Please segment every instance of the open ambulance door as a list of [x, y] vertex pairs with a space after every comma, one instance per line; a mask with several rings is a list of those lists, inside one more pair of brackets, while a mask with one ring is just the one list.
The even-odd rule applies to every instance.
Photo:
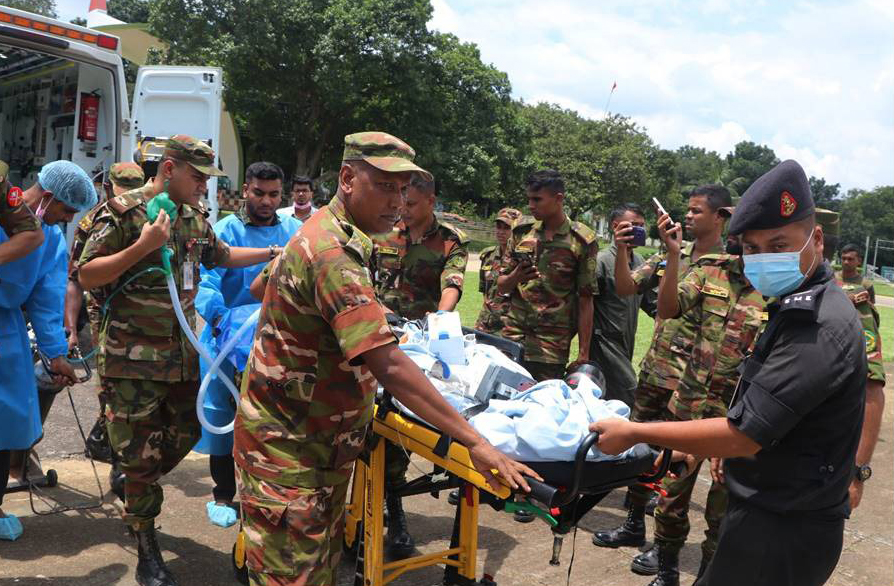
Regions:
[[[144, 66], [139, 69], [133, 96], [131, 139], [129, 154], [133, 152], [141, 139], [147, 137], [168, 137], [178, 134], [186, 134], [207, 142], [218, 153], [217, 162], [220, 163], [220, 119], [222, 103], [222, 73], [220, 68], [212, 67], [166, 66]], [[208, 182], [208, 195], [206, 203], [212, 223], [218, 218], [217, 179], [212, 177]]]

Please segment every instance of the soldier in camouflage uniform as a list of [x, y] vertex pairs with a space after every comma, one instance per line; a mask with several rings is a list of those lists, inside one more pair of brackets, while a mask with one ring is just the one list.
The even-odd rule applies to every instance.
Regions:
[[[375, 275], [376, 293], [382, 304], [397, 314], [408, 319], [423, 319], [425, 315], [439, 310], [453, 311], [461, 296], [468, 256], [468, 240], [463, 232], [448, 223], [439, 221], [434, 214], [436, 182], [417, 174], [411, 179], [401, 211], [401, 219], [387, 235], [375, 237]], [[409, 464], [409, 458], [404, 450], [396, 444], [388, 443], [386, 447], [386, 490], [389, 528], [386, 547], [390, 556], [396, 559], [409, 557], [414, 549], [414, 541], [408, 530], [401, 499], [394, 491], [406, 482], [405, 477]]]
[[[679, 387], [690, 360], [698, 329], [696, 320], [680, 318], [662, 319], [659, 315], [656, 319], [651, 345], [641, 363], [638, 385], [635, 391], [632, 419], [636, 421], [652, 421], [673, 418], [667, 407], [673, 394]], [[686, 232], [694, 240], [684, 247], [678, 260], [678, 279], [682, 280], [702, 256], [724, 254], [722, 235], [725, 222], [721, 209], [731, 204], [728, 191], [714, 186], [700, 186], [690, 195], [686, 217]], [[628, 262], [622, 262], [628, 251], [628, 242], [631, 238], [629, 222], [619, 222], [615, 230], [615, 241], [618, 251], [615, 267], [615, 287], [619, 296], [646, 292], [657, 287], [665, 273], [668, 262], [667, 252], [656, 253], [631, 273]], [[620, 527], [596, 532], [592, 542], [599, 547], [642, 546], [645, 542], [645, 509], [653, 492], [640, 485], [632, 485], [627, 492], [628, 517]], [[651, 552], [651, 558], [634, 563], [633, 570], [639, 573], [654, 574], [657, 570], [656, 552]]]
[[521, 217], [521, 212], [513, 208], [506, 208], [499, 210], [495, 222], [495, 233], [498, 245], [485, 248], [479, 254], [480, 263], [479, 276], [479, 291], [483, 296], [483, 305], [476, 322], [475, 329], [496, 335], [501, 335], [503, 327], [503, 317], [509, 308], [509, 298], [497, 292], [496, 282], [501, 273], [503, 266], [503, 260], [514, 223]]
[[[885, 403], [884, 388], [886, 379], [882, 355], [882, 341], [879, 330], [880, 317], [875, 306], [874, 288], [871, 282], [864, 279], [857, 269], [863, 261], [858, 246], [851, 244], [842, 247], [841, 256], [843, 270], [835, 273], [835, 280], [853, 302], [858, 312], [866, 343], [868, 370], [867, 376], [864, 421], [856, 457], [857, 471], [849, 489], [849, 494], [851, 509], [855, 509], [861, 502], [865, 482], [871, 474], [870, 462], [878, 437]], [[835, 253], [840, 229], [839, 213], [817, 208], [816, 217], [824, 232], [824, 255], [830, 262]]]
[[386, 307], [403, 317], [413, 320], [423, 318], [426, 314], [440, 310], [453, 311], [461, 296], [468, 257], [468, 240], [465, 233], [448, 223], [440, 221], [434, 215], [435, 183], [417, 175], [411, 180], [401, 212], [401, 219], [389, 234], [375, 238], [376, 252], [376, 289], [378, 297]]
[[[78, 320], [84, 297], [84, 291], [78, 280], [77, 265], [91, 229], [94, 217], [104, 204], [102, 202], [81, 218], [75, 229], [70, 252], [64, 314], [64, 324], [68, 334], [68, 343], [70, 351], [78, 347]], [[162, 190], [155, 189], [153, 181], [146, 185], [144, 174], [140, 166], [130, 162], [120, 162], [112, 165], [107, 180], [103, 185], [107, 200], [130, 191], [139, 189], [146, 201]], [[123, 474], [118, 469], [111, 452], [106, 433], [105, 405], [100, 399], [100, 411], [97, 421], [87, 439], [87, 450], [94, 459], [113, 463], [109, 476], [112, 489], [123, 501]], [[91, 347], [96, 348], [99, 341], [99, 332], [101, 317], [101, 302], [95, 297], [96, 290], [87, 294], [87, 313], [91, 336]]]
[[593, 300], [597, 247], [596, 234], [584, 224], [571, 221], [564, 213], [564, 182], [557, 171], [538, 171], [528, 178], [526, 188], [529, 206], [534, 218], [522, 218], [516, 222], [504, 258], [505, 266], [497, 282], [498, 294], [510, 296], [503, 333], [505, 337], [524, 344], [524, 366], [537, 381], [564, 377], [571, 341], [578, 334], [580, 361], [588, 360], [593, 327]]
[[40, 222], [24, 203], [21, 189], [13, 186], [8, 182], [9, 166], [4, 161], [0, 161], [0, 227], [10, 239], [0, 243], [0, 265], [22, 258], [37, 248], [43, 243], [44, 235]]
[[239, 471], [246, 561], [252, 586], [334, 585], [341, 550], [346, 494], [355, 459], [362, 450], [371, 416], [377, 381], [420, 416], [469, 447], [474, 465], [493, 481], [489, 469], [496, 469], [512, 484], [524, 484], [518, 473], [529, 469], [503, 456], [481, 437], [441, 397], [418, 368], [398, 347], [376, 295], [370, 271], [374, 244], [367, 234], [388, 233], [398, 218], [403, 191], [412, 173], [429, 174], [413, 163], [414, 151], [405, 143], [383, 132], [364, 132], [347, 136], [337, 192], [330, 202], [307, 221], [269, 270], [257, 332], [245, 375], [235, 424], [234, 455]]
[[195, 326], [194, 299], [198, 289], [198, 262], [209, 268], [246, 266], [269, 260], [270, 250], [229, 247], [216, 238], [199, 199], [205, 195], [207, 176], [221, 174], [214, 165], [214, 152], [205, 144], [189, 136], [178, 135], [168, 139], [155, 181], [161, 180], [178, 211], [173, 223], [163, 210], [152, 224], [148, 220], [143, 191], [132, 191], [112, 198], [97, 211], [78, 265], [78, 278], [84, 289], [99, 289], [99, 297], [108, 305], [100, 326], [97, 368], [102, 380], [102, 398], [106, 405], [107, 432], [118, 462], [126, 477], [124, 519], [137, 537], [139, 559], [136, 574], [138, 584], [164, 585], [177, 584], [161, 557], [155, 535], [154, 519], [160, 512], [163, 496], [158, 480], [180, 462], [199, 438], [199, 426], [194, 407], [198, 386], [198, 355], [180, 329], [162, 272], [162, 245], [173, 249], [171, 267], [183, 310], [193, 330]]
[[[692, 346], [686, 350], [689, 358], [679, 385], [672, 394], [667, 409], [672, 420], [683, 421], [713, 417], [725, 417], [738, 379], [738, 367], [753, 346], [766, 315], [764, 300], [745, 277], [741, 257], [725, 254], [704, 254], [677, 284], [681, 230], [678, 224], [674, 228], [666, 215], [659, 219], [659, 231], [668, 251], [668, 263], [659, 288], [658, 313], [665, 319], [679, 318], [689, 323], [696, 333]], [[678, 557], [689, 531], [688, 508], [702, 461], [690, 458], [692, 467], [684, 477], [666, 477], [662, 483], [667, 495], [661, 497], [655, 510], [655, 548], [637, 557], [633, 564], [651, 568], [656, 560], [658, 576], [649, 586], [679, 586]], [[727, 508], [728, 496], [724, 486], [716, 479], [710, 488], [705, 513], [708, 527], [703, 545], [699, 576], [704, 571], [716, 550], [720, 524]]]

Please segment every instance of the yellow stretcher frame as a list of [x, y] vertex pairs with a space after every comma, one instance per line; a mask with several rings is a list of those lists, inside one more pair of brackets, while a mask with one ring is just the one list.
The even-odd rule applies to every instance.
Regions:
[[[455, 570], [460, 584], [475, 584], [477, 556], [479, 491], [484, 490], [502, 499], [510, 498], [512, 492], [506, 484], [501, 484], [498, 490], [492, 489], [472, 464], [467, 447], [452, 441], [445, 457], [435, 455], [435, 448], [442, 436], [437, 432], [389, 410], [384, 418], [374, 417], [372, 427], [374, 447], [370, 450], [369, 465], [359, 458], [356, 462], [350, 500], [346, 507], [344, 540], [347, 547], [357, 546], [357, 555], [362, 558], [363, 573], [361, 586], [384, 586], [408, 571], [435, 565], [444, 565]], [[384, 475], [385, 469], [385, 444], [383, 439], [400, 445], [408, 451], [419, 455], [465, 481], [461, 494], [458, 516], [459, 528], [455, 546], [441, 551], [385, 563], [384, 558], [384, 536], [383, 505], [385, 501]], [[358, 543], [361, 520], [363, 529], [362, 540]]]

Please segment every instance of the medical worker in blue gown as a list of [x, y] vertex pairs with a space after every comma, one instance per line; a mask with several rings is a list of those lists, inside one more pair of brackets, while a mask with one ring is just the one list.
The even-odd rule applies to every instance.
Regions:
[[[42, 222], [44, 241], [36, 250], [17, 260], [0, 266], [0, 362], [2, 369], [0, 380], [0, 507], [7, 486], [9, 475], [10, 450], [27, 450], [42, 436], [42, 428], [34, 368], [23, 307], [34, 332], [38, 348], [50, 362], [50, 369], [57, 384], [70, 384], [74, 382], [74, 372], [66, 357], [68, 347], [63, 324], [63, 313], [67, 274], [67, 251], [63, 233], [56, 224], [72, 221], [74, 215], [95, 205], [98, 199], [93, 184], [82, 169], [69, 161], [57, 161], [44, 166], [40, 172], [36, 183], [23, 193], [23, 205], [27, 205]], [[22, 524], [15, 515], [4, 513], [0, 508], [0, 540], [16, 540], [22, 533]], [[6, 233], [0, 228], [0, 243], [8, 240]]]
[[[231, 246], [270, 247], [272, 260], [302, 224], [293, 217], [281, 216], [275, 212], [282, 202], [283, 172], [276, 164], [258, 161], [247, 168], [242, 193], [245, 202], [241, 210], [217, 222], [213, 228], [217, 236]], [[228, 339], [260, 305], [250, 294], [249, 285], [265, 266], [264, 263], [244, 268], [201, 269], [201, 280], [195, 306], [206, 323], [200, 339], [213, 357]], [[232, 432], [222, 435], [214, 434], [203, 428], [202, 437], [194, 449], [199, 452], [210, 454], [210, 471], [214, 483], [213, 500], [206, 504], [207, 515], [213, 524], [223, 527], [232, 526], [236, 521], [236, 509], [233, 503], [236, 493]], [[235, 415], [235, 402], [222, 380], [217, 376], [210, 383], [204, 402], [204, 414], [211, 424], [220, 427], [232, 421]], [[233, 379], [236, 370], [243, 370], [254, 330], [245, 335], [246, 341], [221, 365], [220, 373]], [[201, 371], [203, 378], [210, 365], [201, 360]]]

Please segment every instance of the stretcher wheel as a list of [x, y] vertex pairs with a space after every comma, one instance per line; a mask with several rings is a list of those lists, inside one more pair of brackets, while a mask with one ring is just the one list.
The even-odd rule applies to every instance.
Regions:
[[48, 469], [45, 475], [45, 486], [51, 488], [57, 486], [58, 482], [58, 476], [57, 472], [53, 469]]

